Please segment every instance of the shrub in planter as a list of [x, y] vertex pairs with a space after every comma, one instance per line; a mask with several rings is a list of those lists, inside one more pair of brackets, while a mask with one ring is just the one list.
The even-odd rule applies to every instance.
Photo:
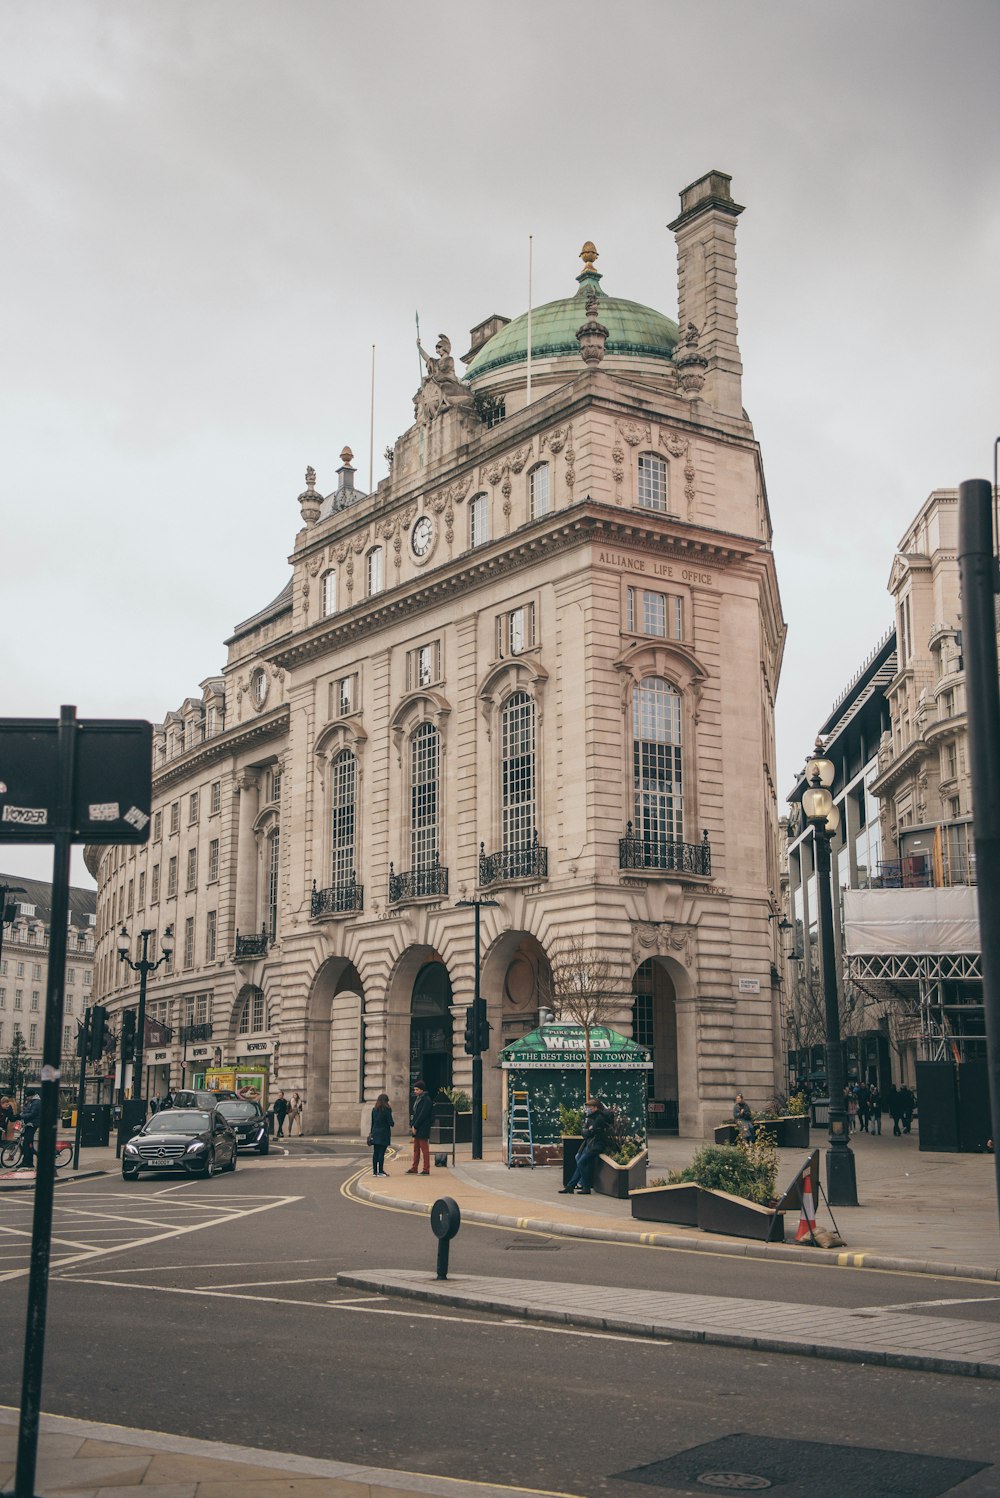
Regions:
[[776, 1149], [771, 1140], [758, 1138], [752, 1143], [742, 1143], [732, 1146], [718, 1145], [706, 1146], [696, 1154], [689, 1166], [670, 1175], [670, 1182], [693, 1182], [707, 1189], [719, 1190], [764, 1205], [773, 1199], [778, 1165]]
[[559, 1104], [559, 1130], [561, 1135], [577, 1137], [581, 1135], [583, 1112], [582, 1108], [569, 1108], [564, 1105]]

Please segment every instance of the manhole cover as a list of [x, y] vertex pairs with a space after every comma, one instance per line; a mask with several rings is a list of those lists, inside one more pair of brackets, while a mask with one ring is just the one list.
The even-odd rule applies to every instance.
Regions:
[[700, 1484], [713, 1489], [733, 1491], [753, 1491], [771, 1488], [770, 1480], [759, 1475], [735, 1472], [707, 1472], [699, 1475], [696, 1480]]
[[652, 1487], [724, 1492], [746, 1492], [780, 1488], [781, 1498], [844, 1498], [845, 1493], [855, 1495], [892, 1494], [892, 1498], [937, 1498], [985, 1467], [983, 1463], [925, 1453], [888, 1450], [739, 1433], [728, 1435], [657, 1461], [615, 1475], [620, 1478]]

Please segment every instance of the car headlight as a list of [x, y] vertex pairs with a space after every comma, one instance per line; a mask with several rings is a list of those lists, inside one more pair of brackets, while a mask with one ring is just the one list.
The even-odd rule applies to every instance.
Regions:
[[131, 1142], [126, 1142], [124, 1146], [124, 1154], [136, 1155], [139, 1154], [138, 1146]]
[[205, 1142], [199, 1140], [193, 1142], [187, 1146], [186, 1153], [192, 1153], [204, 1150], [208, 1147]]

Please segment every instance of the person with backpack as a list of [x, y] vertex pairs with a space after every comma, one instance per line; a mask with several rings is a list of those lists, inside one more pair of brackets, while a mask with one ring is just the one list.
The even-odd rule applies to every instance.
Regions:
[[34, 1140], [41, 1117], [41, 1101], [38, 1092], [33, 1092], [28, 1095], [22, 1111], [22, 1139], [23, 1155], [21, 1169], [35, 1169]]
[[415, 1096], [411, 1111], [410, 1130], [413, 1141], [413, 1162], [407, 1173], [414, 1174], [419, 1173], [430, 1175], [429, 1141], [433, 1112], [432, 1100], [428, 1093], [424, 1079], [417, 1079], [413, 1084]]

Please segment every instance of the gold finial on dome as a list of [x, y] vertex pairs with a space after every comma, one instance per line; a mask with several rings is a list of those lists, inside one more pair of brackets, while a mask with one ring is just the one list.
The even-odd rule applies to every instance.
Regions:
[[584, 244], [579, 254], [584, 263], [584, 274], [589, 273], [594, 271], [594, 263], [599, 256], [599, 253], [593, 243], [588, 240]]
[[343, 465], [348, 466], [352, 463], [354, 454], [348, 446], [345, 446], [340, 455], [341, 461]]

